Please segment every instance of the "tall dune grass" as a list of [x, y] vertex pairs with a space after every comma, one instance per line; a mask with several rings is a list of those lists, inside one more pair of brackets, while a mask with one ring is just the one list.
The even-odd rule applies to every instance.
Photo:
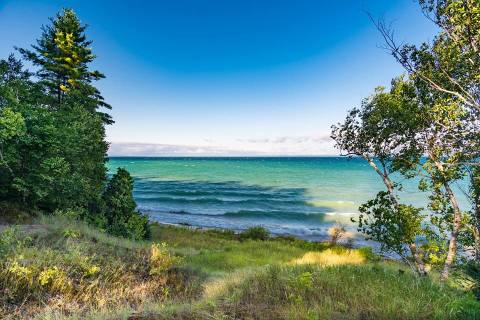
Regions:
[[[155, 243], [135, 242], [109, 236], [82, 223], [69, 221], [58, 218], [44, 218], [41, 222], [44, 227], [27, 234], [19, 228], [5, 230], [0, 236], [0, 318], [15, 318], [20, 317], [29, 318], [40, 313], [47, 305], [50, 313], [67, 314], [81, 314], [95, 311], [105, 311], [127, 306], [134, 308], [148, 301], [161, 302], [168, 298], [172, 290], [181, 291], [187, 280], [176, 274], [174, 267], [177, 261], [164, 246]], [[176, 285], [171, 286], [173, 279]]]

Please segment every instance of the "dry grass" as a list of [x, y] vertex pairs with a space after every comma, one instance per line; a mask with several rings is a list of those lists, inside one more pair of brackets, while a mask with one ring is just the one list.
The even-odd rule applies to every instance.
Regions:
[[300, 258], [292, 261], [293, 264], [302, 265], [306, 264], [311, 265], [329, 266], [342, 265], [357, 265], [362, 264], [366, 262], [366, 258], [364, 254], [357, 250], [346, 250], [342, 252], [338, 252], [338, 250], [329, 249], [319, 252], [313, 252], [311, 251], [306, 253]]
[[5, 230], [0, 237], [0, 318], [30, 318], [45, 313], [60, 315], [75, 314], [80, 315], [94, 312], [106, 312], [120, 308], [128, 308], [132, 311], [147, 302], [161, 303], [172, 294], [180, 294], [184, 291], [188, 291], [188, 279], [175, 268], [177, 261], [163, 245], [146, 243], [136, 243], [108, 236], [81, 223], [74, 223], [56, 219], [56, 224], [46, 224], [46, 228], [27, 235], [16, 229]]

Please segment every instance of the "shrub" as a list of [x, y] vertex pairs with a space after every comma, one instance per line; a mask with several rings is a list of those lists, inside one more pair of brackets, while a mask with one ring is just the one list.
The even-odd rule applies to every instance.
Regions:
[[122, 168], [118, 168], [117, 173], [111, 178], [103, 195], [105, 206], [106, 230], [111, 234], [137, 240], [149, 238], [150, 234], [149, 226], [147, 217], [136, 211], [136, 204], [132, 196], [133, 186], [133, 179], [127, 170]]
[[2, 258], [10, 251], [17, 241], [16, 236], [16, 231], [17, 231], [14, 227], [10, 227], [1, 232], [0, 235], [0, 259]]
[[148, 239], [151, 237], [151, 233], [149, 225], [149, 221], [147, 216], [139, 213], [140, 212], [134, 212], [128, 219], [125, 223], [123, 227], [126, 233], [126, 237], [135, 240]]
[[260, 226], [254, 226], [256, 227], [251, 227], [245, 230], [238, 235], [241, 240], [245, 240], [249, 239], [254, 240], [260, 240], [265, 241], [263, 240], [268, 240], [270, 237], [269, 231], [265, 228]]
[[31, 241], [31, 238], [23, 236], [18, 227], [8, 227], [0, 233], [0, 261], [6, 257], [10, 252], [16, 250], [16, 249], [25, 245]]
[[170, 254], [165, 243], [157, 244], [159, 243], [154, 243], [151, 245], [150, 258], [150, 275], [162, 275], [167, 271], [174, 266], [178, 259]]
[[335, 225], [328, 229], [328, 234], [331, 236], [330, 243], [332, 246], [335, 246], [340, 239], [344, 236], [346, 231], [345, 226], [342, 225], [337, 223]]

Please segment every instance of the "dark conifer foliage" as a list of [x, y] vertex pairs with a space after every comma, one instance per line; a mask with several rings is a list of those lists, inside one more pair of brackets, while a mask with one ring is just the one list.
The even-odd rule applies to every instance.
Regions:
[[[65, 9], [54, 18], [50, 18], [51, 24], [42, 27], [42, 34], [36, 45], [32, 45], [32, 49], [19, 49], [21, 54], [39, 68], [36, 75], [46, 87], [50, 96], [52, 106], [63, 107], [69, 106], [64, 102], [78, 101], [89, 111], [94, 112], [103, 107], [110, 109], [110, 105], [105, 102], [98, 89], [93, 86], [92, 82], [106, 77], [98, 70], [90, 70], [89, 65], [96, 58], [90, 47], [92, 41], [87, 40], [85, 33], [86, 28], [71, 9]], [[100, 112], [105, 123], [111, 124], [112, 120], [108, 114]]]
[[149, 237], [148, 226], [148, 219], [135, 210], [136, 204], [133, 198], [133, 179], [127, 170], [122, 168], [118, 168], [117, 173], [113, 175], [107, 186], [103, 196], [105, 207], [106, 228], [111, 233], [120, 236], [136, 239], [143, 239]]
[[[147, 219], [135, 212], [136, 206], [131, 194], [133, 187], [125, 170], [119, 171], [119, 177], [112, 181], [107, 192], [103, 195], [107, 182], [106, 164], [108, 144], [105, 140], [105, 125], [113, 123], [112, 119], [104, 110], [110, 108], [93, 83], [105, 77], [98, 70], [91, 70], [90, 65], [95, 58], [85, 33], [86, 26], [81, 23], [73, 10], [65, 9], [50, 20], [50, 24], [42, 27], [43, 33], [31, 49], [18, 49], [23, 58], [31, 62], [36, 69], [31, 73], [25, 70], [22, 62], [12, 55], [6, 60], [0, 60], [0, 201], [13, 202], [29, 208], [36, 208], [49, 212], [75, 209], [79, 217], [94, 223], [118, 235], [139, 238], [146, 235]], [[115, 203], [119, 186], [123, 186], [123, 191], [130, 193], [121, 195], [121, 206]], [[104, 205], [103, 200], [109, 200], [108, 206]], [[119, 178], [123, 184], [116, 183]]]

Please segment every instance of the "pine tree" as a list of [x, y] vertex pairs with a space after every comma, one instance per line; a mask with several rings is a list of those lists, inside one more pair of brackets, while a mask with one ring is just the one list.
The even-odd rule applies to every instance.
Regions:
[[[42, 27], [43, 33], [31, 50], [19, 49], [20, 53], [38, 67], [36, 75], [44, 92], [43, 103], [50, 110], [55, 130], [51, 130], [48, 145], [49, 151], [42, 163], [41, 182], [45, 187], [45, 191], [38, 198], [42, 199], [38, 206], [49, 210], [74, 206], [96, 211], [101, 207], [100, 200], [106, 181], [106, 171], [105, 164], [108, 145], [105, 140], [105, 125], [113, 122], [110, 116], [100, 110], [103, 107], [110, 108], [94, 85], [94, 81], [104, 78], [103, 74], [88, 67], [96, 59], [90, 47], [92, 43], [85, 35], [86, 28], [71, 9], [65, 9], [49, 20], [50, 24]], [[60, 174], [64, 179], [56, 176]]]
[[24, 57], [40, 68], [36, 75], [41, 79], [53, 100], [50, 104], [59, 108], [67, 106], [72, 99], [80, 102], [89, 112], [98, 112], [106, 124], [114, 123], [108, 114], [98, 111], [100, 107], [111, 108], [104, 100], [99, 91], [93, 86], [91, 82], [104, 78], [103, 74], [96, 70], [91, 71], [88, 66], [96, 58], [90, 47], [93, 41], [87, 40], [85, 33], [86, 26], [82, 24], [72, 9], [65, 9], [50, 20], [52, 25], [43, 26], [41, 36], [36, 45], [32, 45], [33, 50], [19, 49]]
[[113, 175], [103, 195], [105, 209], [106, 227], [107, 231], [115, 235], [136, 239], [143, 239], [149, 237], [148, 219], [136, 210], [136, 204], [133, 198], [133, 179], [127, 170], [122, 168], [118, 168], [117, 173]]

